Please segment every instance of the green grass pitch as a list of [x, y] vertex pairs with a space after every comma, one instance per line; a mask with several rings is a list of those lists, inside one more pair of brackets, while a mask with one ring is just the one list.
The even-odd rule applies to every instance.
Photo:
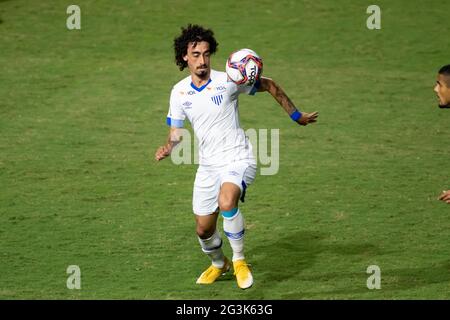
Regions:
[[[381, 30], [366, 28], [368, 1], [259, 1], [252, 5], [243, 5], [242, 1], [99, 1], [74, 0], [81, 9], [81, 30], [66, 29], [68, 1], [36, 1], [12, 0], [0, 2], [0, 299], [450, 299], [450, 206], [436, 200], [441, 191], [450, 187], [449, 111], [437, 109], [437, 100], [432, 90], [439, 67], [450, 63], [448, 1], [376, 1], [381, 10]], [[173, 61], [172, 40], [189, 21], [213, 28], [220, 47], [213, 59], [213, 68], [223, 70], [228, 53], [242, 47], [252, 48], [264, 58], [264, 75], [274, 78], [303, 111], [320, 111], [319, 122], [306, 128], [295, 125], [268, 93], [240, 99], [241, 122], [245, 129], [280, 129], [280, 169], [277, 175], [257, 177], [241, 207], [247, 223], [246, 255], [253, 268], [255, 283], [251, 290], [239, 290], [230, 274], [211, 286], [196, 286], [195, 280], [209, 262], [199, 249], [191, 206], [195, 165], [175, 166], [169, 159], [157, 164], [152, 158], [157, 147], [165, 141], [168, 129], [165, 122], [171, 86], [188, 74], [179, 71]], [[68, 265], [78, 265], [81, 270], [81, 290], [69, 290], [66, 285]], [[366, 268], [377, 264], [381, 270], [381, 290], [368, 290]], [[224, 250], [230, 255], [228, 243]]]

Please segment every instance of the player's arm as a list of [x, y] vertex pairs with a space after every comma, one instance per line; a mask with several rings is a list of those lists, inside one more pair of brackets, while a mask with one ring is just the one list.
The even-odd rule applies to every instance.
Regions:
[[169, 133], [167, 141], [168, 142], [164, 145], [159, 147], [156, 152], [155, 155], [155, 160], [159, 161], [165, 158], [170, 155], [174, 147], [182, 140], [182, 136], [179, 128], [175, 127], [171, 127]]
[[283, 90], [276, 82], [269, 78], [261, 77], [260, 84], [258, 91], [265, 91], [269, 92], [280, 105], [288, 114], [292, 119], [301, 125], [305, 125], [316, 122], [318, 116], [318, 112], [307, 113], [299, 111]]
[[441, 200], [449, 204], [450, 204], [450, 190], [446, 190], [448, 191], [442, 191], [444, 192], [440, 195], [439, 200]]

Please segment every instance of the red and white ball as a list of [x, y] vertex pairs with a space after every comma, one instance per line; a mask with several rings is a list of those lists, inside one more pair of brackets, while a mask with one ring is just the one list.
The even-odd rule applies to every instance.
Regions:
[[253, 86], [256, 81], [259, 80], [262, 74], [263, 64], [262, 60], [257, 53], [250, 49], [245, 48], [234, 52], [230, 55], [226, 63], [226, 72], [230, 80], [239, 85]]

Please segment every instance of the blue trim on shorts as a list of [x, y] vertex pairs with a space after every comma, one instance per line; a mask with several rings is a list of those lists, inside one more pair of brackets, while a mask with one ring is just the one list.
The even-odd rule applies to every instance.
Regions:
[[240, 202], [245, 202], [245, 198], [247, 186], [244, 180], [242, 180], [242, 188], [243, 188], [240, 199], [242, 201]]

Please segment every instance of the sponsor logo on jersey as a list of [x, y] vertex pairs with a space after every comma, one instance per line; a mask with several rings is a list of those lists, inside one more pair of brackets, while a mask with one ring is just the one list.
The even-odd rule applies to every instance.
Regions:
[[224, 86], [219, 86], [215, 88], [216, 90], [217, 91], [221, 91], [226, 90], [226, 87]]
[[196, 93], [195, 90], [191, 90], [186, 93], [189, 95], [194, 95]]

